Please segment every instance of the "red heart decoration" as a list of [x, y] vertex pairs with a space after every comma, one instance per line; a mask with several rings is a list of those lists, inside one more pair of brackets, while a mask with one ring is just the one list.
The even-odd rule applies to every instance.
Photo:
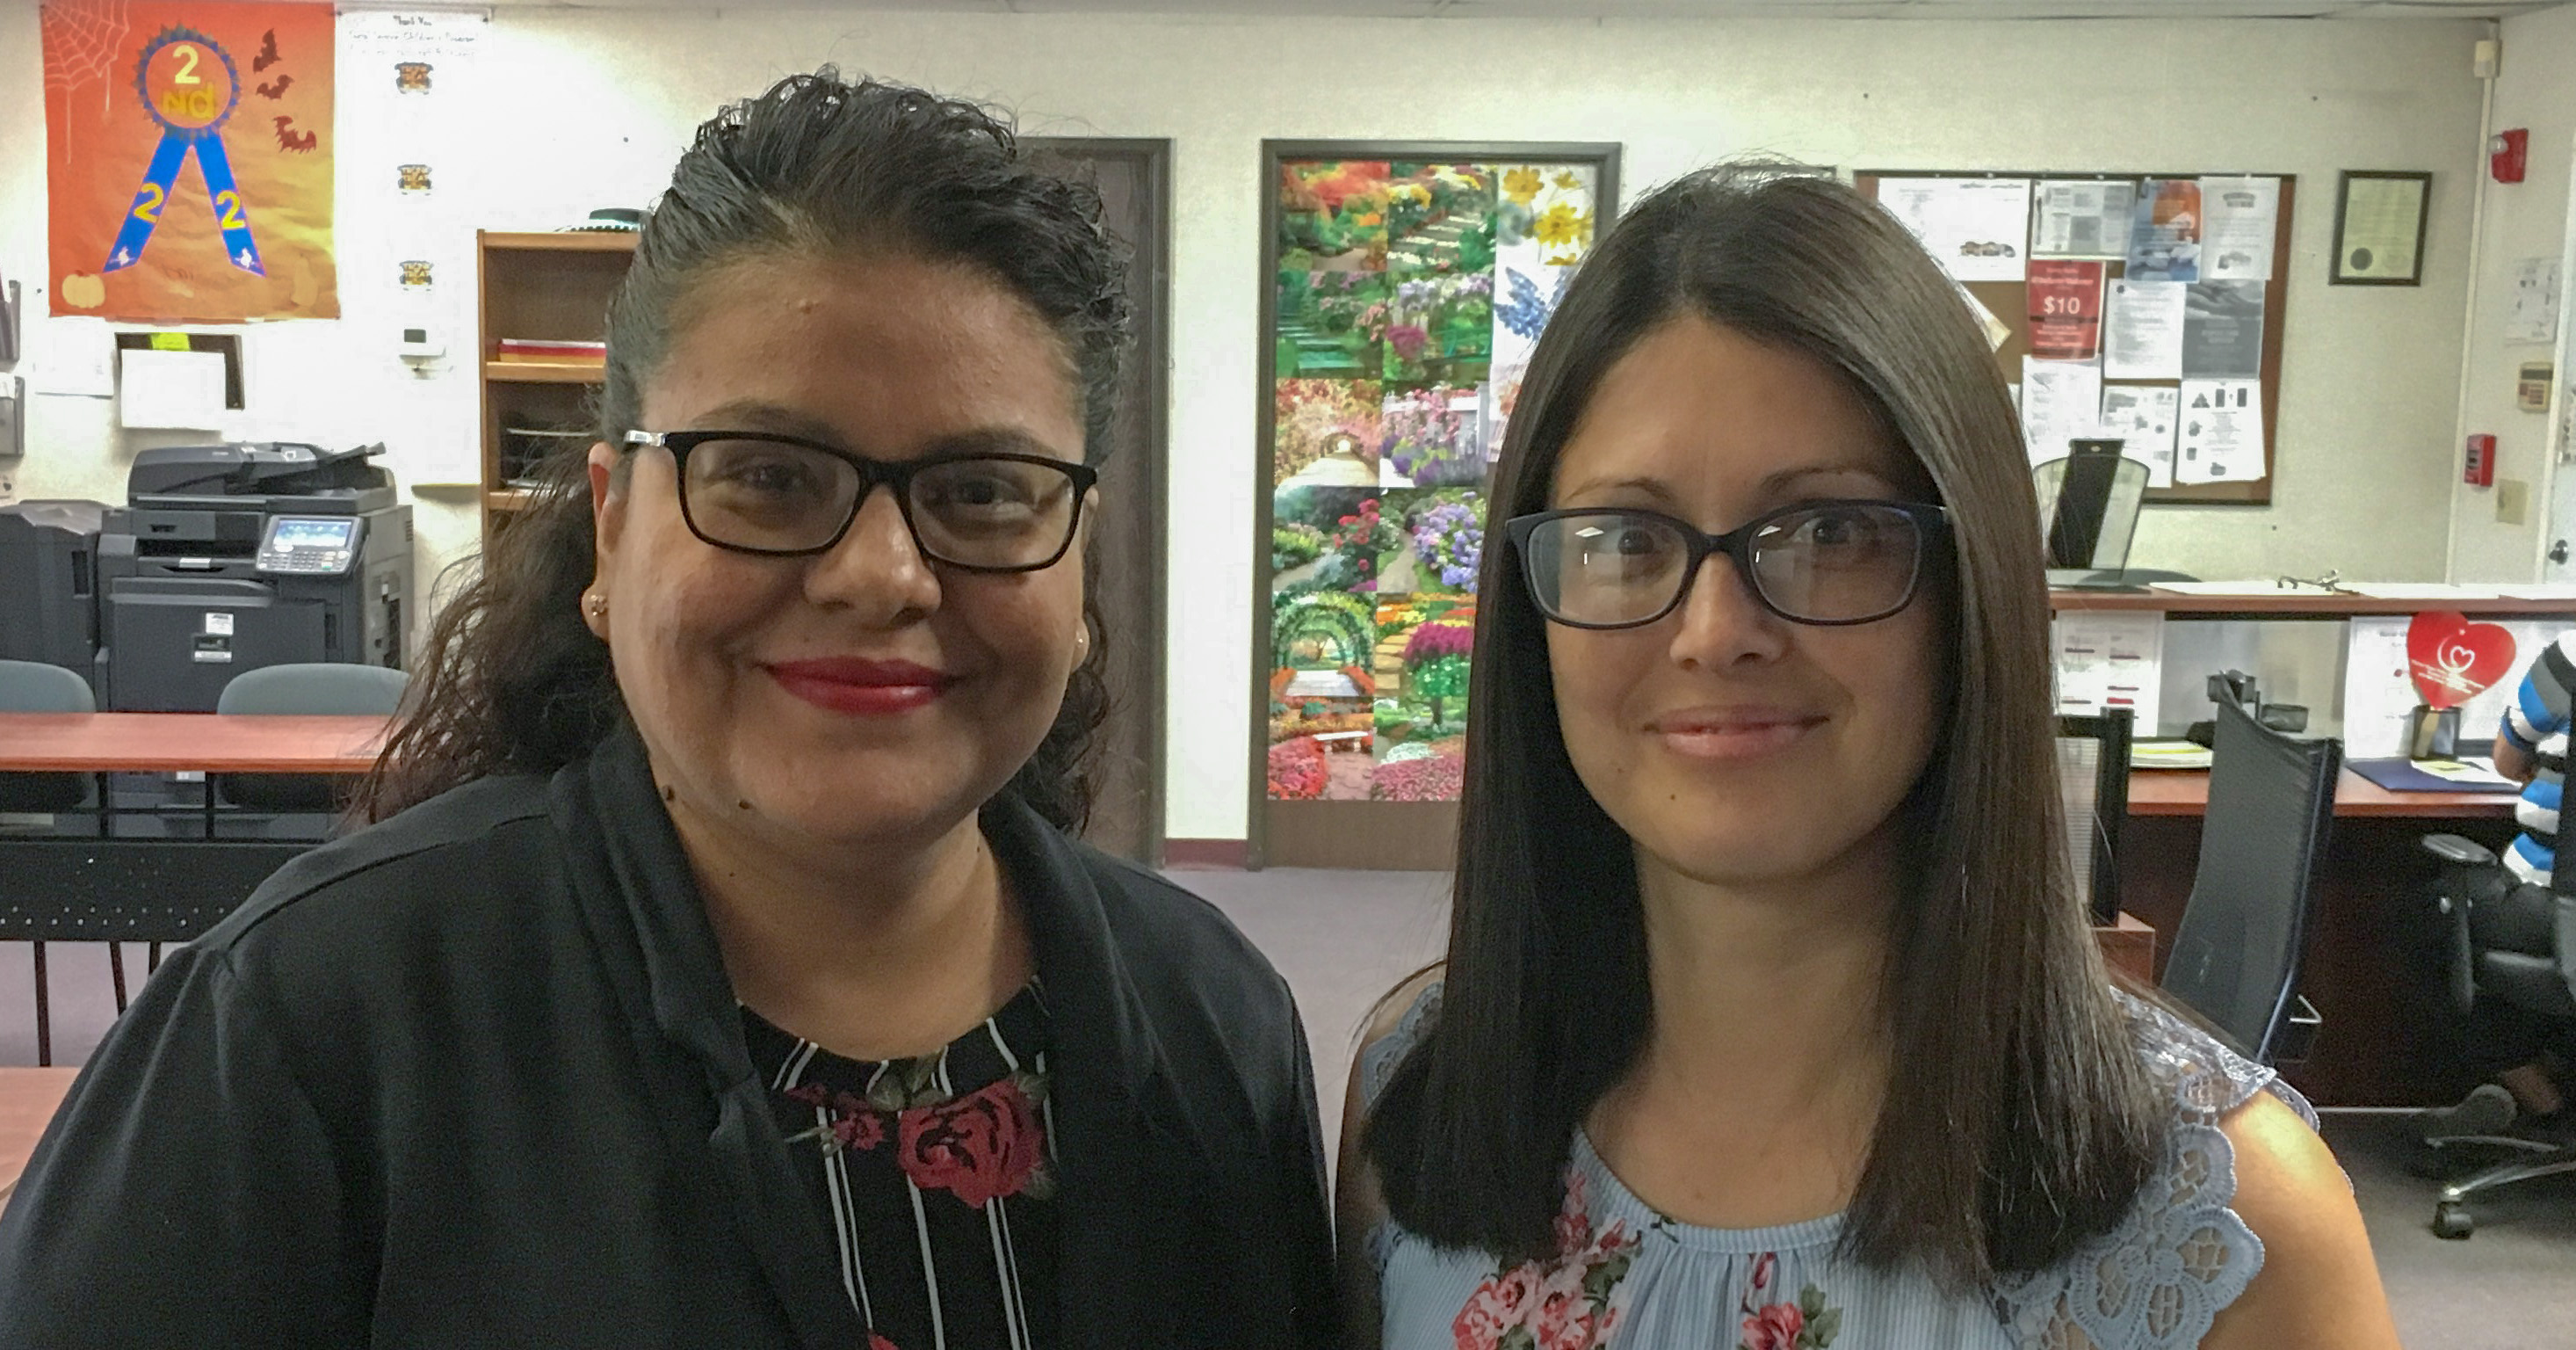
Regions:
[[2425, 704], [2434, 708], [2456, 708], [2511, 673], [2517, 648], [2509, 630], [2495, 624], [2473, 624], [2459, 612], [2426, 611], [2417, 613], [2410, 624], [2407, 641], [2410, 673]]

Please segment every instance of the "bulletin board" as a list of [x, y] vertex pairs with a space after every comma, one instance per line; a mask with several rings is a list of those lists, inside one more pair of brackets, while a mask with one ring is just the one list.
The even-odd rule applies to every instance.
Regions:
[[[2150, 488], [2147, 503], [2270, 505], [2278, 433], [2282, 360], [2296, 185], [2294, 174], [2231, 174], [2223, 176], [2277, 179], [2279, 185], [2270, 274], [2264, 282], [2258, 381], [2261, 393], [2261, 477]], [[1961, 285], [2010, 330], [1994, 355], [2009, 384], [2023, 381], [2023, 359], [2033, 353], [2028, 281], [1968, 280]], [[2048, 183], [2128, 183], [2134, 186], [2153, 180], [2197, 180], [2209, 174], [2095, 174], [1911, 171], [1864, 171], [1854, 175], [1857, 188], [1875, 200], [1880, 197], [1882, 181], [1901, 179], [2029, 179], [2036, 190]], [[2118, 379], [2116, 385], [2155, 388], [2179, 388], [2179, 379]], [[2124, 261], [2104, 259], [2105, 288], [2127, 275]], [[2033, 232], [2026, 220], [2020, 251], [2028, 263]]]

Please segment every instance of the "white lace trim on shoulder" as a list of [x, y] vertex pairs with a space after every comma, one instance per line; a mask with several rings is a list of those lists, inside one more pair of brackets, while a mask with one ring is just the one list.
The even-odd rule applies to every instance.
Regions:
[[2048, 1271], [1999, 1283], [1997, 1300], [2018, 1344], [2048, 1350], [2188, 1350], [2206, 1335], [2218, 1312], [2238, 1298], [2263, 1265], [2263, 1244], [2231, 1206], [2237, 1185], [2234, 1148], [2220, 1127], [2221, 1117], [2268, 1089], [2314, 1126], [2314, 1110], [2270, 1069], [2252, 1063], [2162, 1010], [2120, 994], [2140, 1057], [2156, 1081], [2169, 1089], [2176, 1113], [2164, 1160], [2121, 1225]]
[[1410, 1004], [1393, 1030], [1361, 1049], [1359, 1056], [1359, 1085], [1363, 1107], [1373, 1106], [1404, 1057], [1427, 1036], [1439, 1013], [1444, 984], [1434, 981], [1425, 986]]

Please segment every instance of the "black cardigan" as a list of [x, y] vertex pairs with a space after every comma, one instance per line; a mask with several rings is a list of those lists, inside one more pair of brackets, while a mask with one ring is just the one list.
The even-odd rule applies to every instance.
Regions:
[[[738, 1013], [689, 870], [631, 731], [554, 777], [483, 780], [293, 862], [209, 935], [172, 955], [87, 1064], [0, 1221], [0, 1346], [228, 1346], [861, 1347], [863, 1330], [839, 1281], [829, 1232], [797, 1173], [746, 1053]], [[1320, 1347], [1334, 1340], [1330, 1231], [1311, 1065], [1289, 989], [1211, 905], [1062, 836], [1009, 796], [984, 811], [983, 826], [1022, 903], [1050, 1000], [1061, 1211], [1062, 1343], [1078, 1347]]]

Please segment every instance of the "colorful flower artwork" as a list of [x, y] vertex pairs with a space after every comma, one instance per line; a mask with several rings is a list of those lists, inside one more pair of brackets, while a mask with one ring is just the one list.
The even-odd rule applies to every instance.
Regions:
[[1388, 239], [1389, 165], [1386, 161], [1294, 161], [1282, 164], [1277, 235], [1281, 268], [1299, 267], [1335, 271], [1381, 271], [1385, 269]]
[[1385, 271], [1321, 271], [1300, 266], [1283, 268], [1278, 272], [1273, 342], [1275, 374], [1279, 377], [1312, 376], [1358, 379], [1376, 377], [1384, 363], [1385, 344], [1391, 319], [1391, 282]]
[[1397, 280], [1439, 275], [1486, 275], [1493, 267], [1495, 187], [1493, 170], [1482, 166], [1398, 163], [1391, 166], [1389, 193], [1390, 242], [1387, 247], [1386, 271]]
[[1577, 265], [1592, 247], [1598, 226], [1595, 196], [1596, 175], [1588, 165], [1505, 165], [1500, 172], [1500, 189], [1494, 215], [1495, 243], [1498, 266], [1515, 266], [1527, 271], [1541, 266], [1554, 267]]
[[1274, 594], [1307, 589], [1335, 590], [1370, 595], [1376, 591], [1383, 558], [1401, 537], [1400, 523], [1383, 517], [1380, 493], [1373, 488], [1325, 487], [1286, 487], [1273, 495], [1272, 586]]
[[1273, 615], [1267, 795], [1276, 800], [1456, 801], [1462, 787], [1478, 582], [1484, 561], [1491, 479], [1532, 353], [1601, 230], [1600, 167], [1591, 163], [1353, 159], [1282, 162], [1273, 231], [1274, 506], [1269, 551]]
[[1304, 487], [1377, 487], [1380, 477], [1378, 464], [1384, 386], [1379, 381], [1293, 378], [1274, 382], [1274, 484], [1281, 489]]
[[1369, 798], [1373, 771], [1374, 605], [1350, 592], [1307, 588], [1274, 595], [1272, 636], [1273, 668], [1270, 680], [1268, 794], [1273, 799], [1363, 800]]
[[1468, 685], [1474, 635], [1474, 605], [1464, 596], [1414, 595], [1380, 601], [1376, 609], [1373, 726], [1377, 758], [1370, 795], [1373, 799], [1409, 801], [1455, 800], [1462, 780]]
[[1379, 458], [1381, 487], [1400, 488], [1482, 485], [1488, 473], [1483, 392], [1479, 387], [1435, 384], [1390, 389], [1384, 397]]
[[1381, 352], [1383, 374], [1389, 381], [1438, 379], [1471, 383], [1483, 375], [1482, 365], [1491, 359], [1494, 318], [1492, 273], [1430, 275], [1393, 280]]
[[1389, 546], [1378, 559], [1379, 591], [1391, 594], [1473, 595], [1481, 565], [1486, 528], [1486, 504], [1482, 493], [1472, 488], [1394, 490], [1383, 494], [1382, 517], [1391, 524]]

